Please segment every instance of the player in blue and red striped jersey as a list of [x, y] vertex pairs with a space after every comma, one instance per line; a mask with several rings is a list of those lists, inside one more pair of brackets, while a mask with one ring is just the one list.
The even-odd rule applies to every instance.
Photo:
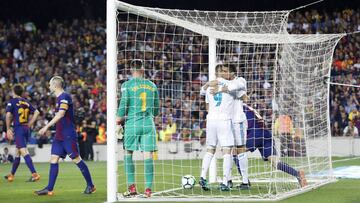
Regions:
[[[16, 151], [16, 155], [12, 167], [10, 174], [6, 175], [5, 177], [9, 182], [13, 181], [17, 169], [20, 163], [20, 155], [24, 158], [25, 162], [32, 174], [28, 182], [34, 182], [40, 180], [40, 175], [36, 171], [31, 158], [27, 149], [27, 141], [30, 136], [30, 130], [33, 126], [36, 120], [39, 115], [39, 111], [34, 108], [27, 100], [21, 97], [24, 90], [22, 86], [18, 84], [14, 85], [12, 90], [13, 98], [7, 103], [6, 112], [6, 117], [7, 137], [11, 140], [15, 137]], [[12, 120], [13, 122], [14, 132], [11, 128], [11, 124]], [[29, 120], [30, 114], [34, 114], [33, 115], [30, 121]]]
[[307, 183], [304, 172], [303, 170], [297, 170], [285, 163], [279, 160], [276, 156], [276, 151], [274, 147], [274, 143], [271, 131], [266, 129], [264, 120], [257, 111], [248, 105], [244, 104], [243, 108], [247, 118], [248, 124], [246, 144], [246, 149], [251, 152], [252, 152], [258, 149], [264, 161], [271, 161], [273, 167], [284, 172], [296, 177], [301, 187], [306, 187]]
[[73, 101], [70, 94], [66, 93], [63, 88], [64, 84], [64, 80], [59, 76], [55, 76], [49, 81], [50, 86], [50, 90], [52, 94], [56, 95], [56, 114], [54, 118], [45, 126], [39, 131], [39, 135], [44, 135], [48, 129], [53, 125], [56, 124], [56, 134], [54, 140], [52, 144], [50, 165], [49, 180], [47, 187], [41, 190], [35, 192], [35, 194], [40, 195], [48, 195], [50, 196], [54, 194], [53, 191], [59, 169], [58, 163], [60, 158], [65, 158], [67, 154], [79, 168], [86, 181], [87, 185], [84, 194], [89, 194], [94, 193], [96, 189], [93, 183], [88, 167], [79, 155], [76, 130], [75, 132]]

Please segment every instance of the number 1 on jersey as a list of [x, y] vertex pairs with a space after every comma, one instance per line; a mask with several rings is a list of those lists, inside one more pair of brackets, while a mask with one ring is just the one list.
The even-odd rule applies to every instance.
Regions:
[[144, 111], [142, 112], [146, 111], [146, 96], [147, 96], [146, 92], [141, 92], [140, 95], [140, 99], [142, 103], [141, 106], [141, 111]]

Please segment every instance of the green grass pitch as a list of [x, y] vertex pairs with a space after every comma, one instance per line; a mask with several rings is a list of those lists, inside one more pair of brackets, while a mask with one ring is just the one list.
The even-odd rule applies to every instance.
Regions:
[[[35, 164], [36, 169], [41, 175], [41, 181], [34, 183], [27, 183], [25, 182], [30, 176], [28, 169], [24, 163], [21, 163], [13, 183], [9, 183], [2, 177], [9, 172], [11, 165], [0, 164], [0, 174], [2, 179], [0, 181], [0, 202], [5, 203], [9, 202], [13, 203], [32, 202], [67, 202], [106, 202], [106, 162], [87, 162], [97, 189], [96, 193], [89, 195], [83, 195], [82, 193], [85, 188], [85, 182], [80, 172], [75, 164], [71, 163], [60, 163], [59, 174], [55, 187], [55, 196], [50, 197], [44, 196], [40, 197], [33, 195], [33, 191], [41, 189], [47, 185], [49, 165], [48, 163], [39, 163]], [[306, 193], [279, 202], [309, 202], [343, 203], [353, 203], [360, 202], [360, 180], [350, 179], [341, 179], [334, 183], [318, 188]], [[360, 165], [360, 158], [347, 161], [337, 162], [333, 164], [334, 167], [354, 165]], [[123, 172], [123, 168], [121, 165], [119, 169], [120, 175], [120, 179], [124, 181]], [[124, 184], [119, 184], [119, 191], [125, 190]], [[161, 170], [163, 172], [167, 168], [157, 167], [157, 171]], [[164, 179], [171, 179], [174, 178], [167, 174]], [[159, 174], [156, 178], [163, 178]], [[139, 184], [139, 191], [143, 190]], [[159, 188], [162, 186], [156, 185], [155, 188]]]

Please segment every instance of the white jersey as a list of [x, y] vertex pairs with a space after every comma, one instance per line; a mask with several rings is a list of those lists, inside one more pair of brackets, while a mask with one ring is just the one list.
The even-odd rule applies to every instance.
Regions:
[[[206, 91], [206, 101], [209, 105], [208, 115], [207, 116], [207, 120], [230, 120], [232, 119], [232, 115], [234, 108], [234, 98], [232, 95], [225, 93], [218, 93], [214, 95], [210, 93], [210, 89], [209, 87]], [[229, 81], [222, 78], [220, 78], [216, 79], [220, 82], [219, 87], [220, 88], [221, 88], [225, 85], [229, 86], [228, 85]]]
[[232, 120], [234, 123], [238, 123], [246, 121], [246, 115], [243, 110], [243, 102], [241, 98], [245, 93], [246, 95], [246, 80], [242, 77], [236, 77], [235, 79], [231, 80], [228, 84], [228, 89], [231, 95], [232, 94], [233, 95], [235, 99], [234, 103], [234, 107]]

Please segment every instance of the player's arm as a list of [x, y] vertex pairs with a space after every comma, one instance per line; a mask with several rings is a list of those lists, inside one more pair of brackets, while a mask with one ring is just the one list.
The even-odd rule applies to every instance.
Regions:
[[210, 103], [209, 98], [209, 94], [206, 94], [205, 96], [206, 110], [209, 111], [209, 101]]
[[158, 90], [156, 89], [154, 97], [155, 97], [153, 111], [153, 115], [155, 116], [159, 115], [160, 104], [160, 100], [158, 92]]
[[45, 125], [42, 129], [40, 129], [39, 133], [40, 135], [44, 135], [45, 133], [48, 129], [49, 128], [55, 124], [62, 118], [65, 116], [66, 110], [62, 109], [59, 109], [59, 110], [51, 121]]
[[129, 101], [128, 101], [129, 99], [128, 92], [126, 87], [124, 83], [121, 87], [121, 97], [117, 113], [117, 117], [121, 118], [119, 119], [124, 119], [124, 118], [126, 115], [128, 109]]
[[237, 91], [246, 91], [246, 81], [243, 79], [237, 79], [232, 81], [227, 85], [222, 86], [218, 91], [218, 92], [222, 92], [227, 93]]
[[202, 86], [200, 91], [200, 95], [204, 95], [206, 94], [206, 90], [210, 87], [215, 88], [218, 86], [219, 82], [216, 80], [211, 80], [213, 81], [209, 81], [204, 85]]
[[33, 111], [33, 115], [31, 119], [28, 124], [30, 128], [32, 128], [34, 124], [38, 117], [39, 117], [40, 113], [37, 109], [34, 109]]
[[129, 98], [128, 93], [126, 88], [125, 83], [121, 86], [121, 97], [118, 109], [116, 116], [116, 132], [115, 132], [118, 139], [122, 139], [123, 135], [123, 129], [122, 124], [125, 120], [125, 117], [126, 115], [129, 102], [128, 100]]
[[209, 87], [208, 83], [207, 83], [201, 87], [200, 91], [200, 95], [204, 96], [206, 93], [207, 88]]
[[9, 140], [12, 140], [14, 136], [14, 133], [11, 128], [11, 123], [13, 119], [13, 115], [12, 113], [14, 109], [13, 108], [13, 104], [10, 102], [9, 102], [6, 107], [6, 117], [5, 119], [7, 132], [7, 136]]
[[11, 128], [11, 122], [13, 117], [11, 112], [7, 112], [6, 115], [6, 122], [7, 136], [9, 140], [12, 140], [14, 135], [14, 134]]
[[248, 102], [250, 98], [249, 97], [246, 93], [242, 95], [241, 95], [240, 99], [245, 102]]

